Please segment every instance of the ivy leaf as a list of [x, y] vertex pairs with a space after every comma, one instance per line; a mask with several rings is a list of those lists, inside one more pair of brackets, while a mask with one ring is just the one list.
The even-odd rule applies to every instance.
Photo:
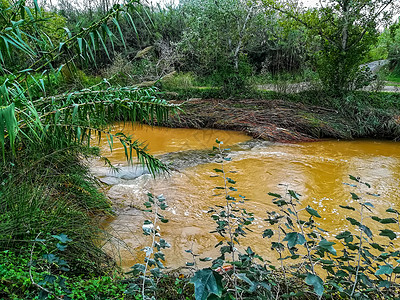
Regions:
[[392, 274], [393, 270], [392, 266], [388, 265], [382, 265], [384, 266], [380, 266], [380, 267], [375, 273], [375, 275], [382, 275], [386, 274], [388, 275]]
[[345, 231], [341, 233], [336, 236], [337, 239], [343, 239], [347, 237], [351, 236], [351, 232], [347, 231]]
[[306, 210], [309, 214], [318, 218], [322, 218], [321, 217], [316, 210], [312, 208], [309, 206], [308, 206], [305, 208]]
[[373, 235], [371, 231], [368, 227], [364, 225], [360, 225], [360, 229], [365, 232], [368, 237], [371, 238], [372, 238]]
[[355, 211], [355, 208], [350, 206], [345, 206], [339, 205], [340, 208], [341, 206], [341, 208], [350, 210]]
[[63, 251], [67, 248], [67, 245], [62, 245], [64, 244], [57, 243], [56, 246], [58, 250]]
[[306, 241], [305, 237], [301, 234], [296, 232], [289, 232], [283, 240], [288, 242], [288, 247], [291, 248], [292, 248], [298, 244], [301, 245], [303, 245]]
[[158, 260], [160, 259], [164, 261], [165, 261], [165, 256], [162, 252], [158, 252], [154, 254], [154, 258]]
[[268, 229], [264, 231], [262, 237], [264, 238], [266, 237], [271, 238], [274, 234], [273, 230], [269, 229]]
[[228, 177], [226, 179], [229, 183], [234, 184], [237, 182], [232, 179]]
[[70, 239], [66, 236], [68, 235], [66, 235], [62, 233], [62, 234], [57, 235], [53, 235], [51, 236], [57, 239], [62, 243], [66, 243], [72, 241], [72, 239]]
[[382, 232], [378, 235], [382, 236], [386, 236], [390, 238], [390, 240], [394, 240], [396, 237], [396, 235], [392, 230], [386, 229], [382, 230], [379, 230]]
[[56, 277], [52, 275], [45, 275], [44, 281], [50, 283], [50, 284], [54, 284], [54, 283], [56, 279]]
[[299, 196], [301, 196], [301, 195], [292, 190], [287, 191], [289, 192], [290, 196], [297, 200], [299, 200]]
[[321, 278], [316, 275], [309, 273], [308, 275], [307, 273], [306, 281], [305, 279], [306, 284], [311, 285], [314, 287], [314, 290], [316, 294], [320, 297], [322, 296], [324, 291], [323, 282]]
[[330, 242], [325, 239], [324, 239], [320, 241], [318, 245], [320, 247], [334, 255], [338, 254], [337, 253], [336, 250], [332, 247], [335, 243], [334, 242]]
[[218, 242], [214, 247], [215, 247], [215, 248], [223, 244], [223, 241]]
[[276, 200], [278, 201], [273, 201], [273, 203], [279, 207], [284, 206], [282, 205], [287, 205], [288, 203], [286, 201], [282, 200]]
[[59, 259], [53, 254], [44, 254], [43, 257], [48, 263], [53, 263], [57, 261]]
[[272, 242], [271, 247], [272, 250], [275, 249], [279, 252], [284, 250], [285, 248], [283, 244], [281, 243], [276, 242]]
[[361, 225], [358, 221], [353, 218], [347, 217], [349, 218], [345, 218], [352, 224], [350, 225], [355, 225], [360, 226]]
[[382, 252], [383, 250], [384, 252], [384, 248], [380, 245], [377, 243], [371, 243], [370, 245], [375, 249], [376, 249]]
[[336, 236], [337, 239], [345, 239], [343, 240], [347, 243], [349, 243], [353, 241], [353, 237], [351, 233], [352, 232], [346, 231], [343, 232]]
[[151, 269], [150, 272], [154, 277], [158, 278], [162, 277], [162, 273], [160, 269], [158, 268], [153, 268], [155, 269]]
[[282, 196], [278, 194], [274, 193], [268, 193], [268, 195], [276, 198], [282, 198]]
[[393, 218], [384, 218], [386, 219], [381, 219], [379, 222], [382, 224], [396, 224], [397, 222], [397, 220]]
[[222, 276], [209, 268], [206, 269], [198, 270], [192, 278], [190, 282], [194, 284], [195, 288], [195, 300], [205, 300], [211, 295], [215, 295], [218, 297], [222, 297]]
[[337, 277], [347, 277], [348, 275], [348, 273], [344, 272], [346, 271], [340, 270], [334, 275]]
[[399, 214], [400, 213], [396, 210], [392, 208], [390, 208], [385, 211], [391, 213]]
[[206, 257], [204, 258], [200, 258], [199, 260], [203, 262], [211, 261], [213, 259], [210, 257]]
[[349, 178], [352, 180], [357, 181], [355, 182], [360, 182], [359, 178], [357, 178], [351, 175], [349, 175]]
[[237, 273], [239, 274], [235, 274], [237, 278], [238, 278], [243, 281], [244, 281], [250, 285], [251, 287], [253, 284], [253, 282], [247, 277], [245, 273]]

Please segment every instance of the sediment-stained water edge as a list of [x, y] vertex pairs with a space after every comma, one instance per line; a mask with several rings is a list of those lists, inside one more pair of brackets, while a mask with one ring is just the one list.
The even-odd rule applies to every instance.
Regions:
[[[254, 232], [240, 240], [242, 249], [249, 246], [268, 260], [275, 261], [275, 253], [271, 251], [270, 240], [262, 238], [262, 232], [269, 226], [264, 220], [267, 216], [266, 212], [276, 210], [269, 192], [284, 194], [287, 189], [292, 189], [301, 194], [301, 206], [309, 205], [318, 211], [322, 217], [318, 222], [333, 235], [348, 228], [349, 224], [345, 219], [350, 212], [339, 208], [339, 205], [352, 205], [354, 201], [349, 192], [359, 192], [342, 183], [350, 182], [349, 175], [358, 176], [373, 186], [369, 192], [381, 195], [370, 199], [376, 214], [383, 217], [387, 208], [392, 207], [400, 210], [398, 191], [400, 186], [400, 144], [395, 142], [371, 140], [343, 141], [332, 140], [308, 143], [288, 144], [276, 144], [252, 140], [241, 132], [195, 129], [180, 129], [141, 126], [125, 128], [124, 132], [132, 133], [148, 142], [150, 151], [172, 165], [177, 167], [169, 174], [154, 178], [141, 167], [128, 167], [126, 163], [121, 149], [114, 149], [109, 159], [121, 168], [119, 173], [115, 173], [95, 162], [92, 168], [94, 174], [106, 184], [105, 191], [117, 211], [117, 216], [105, 221], [105, 227], [110, 236], [104, 246], [105, 250], [114, 256], [125, 270], [144, 259], [143, 248], [151, 243], [150, 239], [142, 234], [143, 221], [152, 217], [143, 211], [148, 192], [158, 195], [163, 194], [166, 198], [169, 207], [165, 214], [170, 222], [160, 225], [161, 236], [172, 245], [165, 253], [167, 267], [174, 268], [184, 266], [186, 262], [192, 260], [191, 255], [184, 251], [189, 249], [202, 256], [217, 257], [218, 253], [214, 246], [219, 240], [217, 235], [209, 233], [215, 228], [215, 224], [207, 212], [210, 207], [224, 204], [225, 200], [223, 196], [215, 197], [215, 187], [222, 184], [220, 178], [211, 177], [218, 166], [208, 155], [208, 150], [212, 149], [216, 138], [223, 141], [225, 147], [231, 148], [232, 161], [226, 163], [225, 169], [236, 172], [230, 176], [237, 181], [236, 187], [239, 194], [244, 195], [250, 200], [245, 203], [247, 210], [255, 213], [255, 220], [251, 227]], [[368, 226], [373, 230], [379, 224], [371, 220]], [[105, 140], [101, 146], [106, 151], [108, 144]]]

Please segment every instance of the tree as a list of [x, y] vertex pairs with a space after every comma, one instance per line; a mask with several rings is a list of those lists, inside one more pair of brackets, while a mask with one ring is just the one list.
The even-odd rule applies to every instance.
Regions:
[[244, 50], [248, 55], [250, 61], [257, 71], [269, 72], [275, 74], [287, 71], [291, 72], [305, 69], [308, 55], [314, 48], [310, 42], [313, 42], [313, 39], [309, 38], [306, 30], [303, 25], [274, 11], [263, 12], [260, 8], [258, 13], [255, 17], [254, 24], [251, 28], [250, 34], [252, 38], [248, 42]]
[[399, 8], [399, 1], [391, 0], [363, 0], [359, 1], [343, 0], [321, 0], [318, 8], [305, 10], [298, 5], [297, 2], [287, 4], [268, 0], [262, 0], [265, 5], [278, 11], [294, 19], [305, 26], [309, 29], [310, 34], [317, 35], [320, 39], [320, 50], [316, 56], [316, 61], [317, 71], [326, 90], [332, 91], [336, 95], [343, 95], [368, 83], [368, 81], [364, 81], [363, 73], [359, 66], [362, 60], [372, 44], [376, 41], [379, 27], [387, 24]]
[[400, 75], [400, 22], [397, 22], [390, 27], [389, 32], [389, 37], [387, 40], [386, 46], [388, 50], [388, 58], [390, 61], [390, 68], [394, 71], [396, 75]]
[[219, 59], [225, 58], [230, 61], [236, 71], [239, 67], [239, 58], [245, 45], [250, 37], [248, 33], [250, 25], [249, 24], [256, 11], [254, 3], [249, 5], [244, 1], [221, 0], [215, 1], [211, 0], [203, 1], [194, 0], [196, 1], [181, 1], [181, 9], [186, 17], [186, 24], [182, 39], [179, 45], [180, 50], [192, 59], [198, 62], [199, 67], [203, 66], [204, 69], [198, 71], [206, 73], [213, 69], [218, 63]]

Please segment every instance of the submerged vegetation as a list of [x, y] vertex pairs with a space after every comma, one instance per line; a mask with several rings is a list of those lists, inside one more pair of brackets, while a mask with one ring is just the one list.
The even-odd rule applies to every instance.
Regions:
[[[398, 22], [391, 21], [400, 6], [393, 0], [360, 2], [329, 0], [321, 8], [307, 8], [284, 1], [183, 0], [176, 6], [149, 6], [134, 0], [121, 3], [106, 1], [90, 1], [82, 8], [79, 2], [61, 1], [54, 7], [45, 1], [0, 0], [0, 297], [6, 299], [142, 299], [154, 297], [161, 299], [256, 299], [296, 298], [303, 299], [369, 299], [398, 297], [399, 252], [393, 249], [394, 244], [372, 240], [376, 234], [394, 241], [397, 237], [393, 228], [382, 228], [379, 234], [372, 232], [363, 221], [373, 206], [359, 194], [351, 193], [358, 206], [341, 208], [359, 213], [359, 218], [347, 218], [356, 231], [346, 231], [336, 236], [344, 250], [335, 250], [326, 233], [314, 225], [320, 214], [311, 207], [301, 208], [298, 195], [290, 190], [283, 196], [272, 194], [280, 211], [268, 215], [272, 227], [263, 233], [267, 238], [279, 237], [272, 245], [282, 260], [294, 260], [293, 269], [267, 263], [249, 247], [243, 253], [237, 250], [254, 218], [245, 208], [246, 197], [236, 196], [235, 180], [227, 176], [223, 163], [229, 160], [219, 142], [217, 155], [222, 167], [214, 170], [223, 180], [222, 193], [226, 204], [209, 210], [217, 226], [215, 232], [223, 238], [217, 245], [222, 256], [216, 258], [198, 258], [212, 263], [212, 268], [197, 269], [197, 254], [188, 249], [194, 260], [186, 265], [192, 268], [192, 277], [162, 274], [164, 255], [161, 250], [169, 244], [159, 237], [156, 224], [169, 222], [157, 209], [166, 209], [165, 198], [150, 196], [145, 208], [154, 212], [154, 220], [146, 222], [143, 233], [152, 237], [152, 244], [146, 248], [146, 261], [133, 268], [130, 276], [122, 275], [114, 260], [101, 249], [104, 235], [100, 226], [101, 217], [114, 214], [112, 204], [101, 191], [99, 183], [89, 170], [88, 161], [97, 157], [114, 169], [95, 144], [105, 135], [111, 149], [116, 142], [122, 144], [128, 163], [141, 162], [153, 175], [167, 170], [166, 166], [147, 152], [146, 145], [122, 133], [112, 133], [112, 122], [118, 121], [183, 126], [209, 126], [242, 130], [250, 111], [261, 127], [252, 127], [253, 135], [274, 141], [277, 131], [257, 132], [265, 125], [287, 128], [290, 136], [279, 140], [301, 140], [324, 137], [352, 138], [357, 137], [399, 138], [400, 93], [380, 93], [380, 76], [397, 83], [400, 72], [400, 31]], [[389, 63], [377, 74], [360, 65], [379, 59], [388, 59]], [[368, 216], [381, 224], [399, 224], [397, 210], [387, 209], [394, 217]], [[221, 99], [226, 116], [209, 104], [214, 100], [185, 101], [191, 98]], [[358, 178], [351, 177], [357, 186], [370, 187]], [[182, 107], [164, 99], [184, 101]], [[170, 118], [182, 108], [187, 112]], [[284, 107], [287, 115], [275, 112]]]

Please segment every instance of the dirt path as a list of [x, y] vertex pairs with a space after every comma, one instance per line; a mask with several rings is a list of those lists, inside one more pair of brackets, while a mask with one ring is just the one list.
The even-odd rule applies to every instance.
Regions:
[[[281, 82], [276, 84], [271, 84], [259, 85], [256, 87], [260, 90], [269, 91], [273, 91], [283, 93], [298, 93], [304, 91], [310, 90], [313, 86], [310, 82], [291, 83], [287, 83]], [[400, 86], [392, 85], [386, 85], [390, 82], [384, 82], [382, 86], [377, 87], [376, 84], [368, 86], [360, 90], [367, 91], [372, 91], [389, 92], [400, 93]]]
[[[261, 90], [278, 92], [285, 93], [296, 93], [308, 90], [313, 88], [313, 84], [309, 82], [290, 83], [286, 82], [281, 82], [274, 84], [270, 84], [258, 85], [257, 88]], [[361, 90], [370, 91], [392, 92], [399, 93], [400, 91], [400, 86], [396, 86], [390, 85], [390, 82], [384, 82], [377, 88], [378, 83], [374, 82], [371, 85], [364, 88]], [[390, 62], [387, 60], [379, 60], [375, 61], [359, 66], [362, 67], [368, 67], [374, 75], [382, 68]]]

